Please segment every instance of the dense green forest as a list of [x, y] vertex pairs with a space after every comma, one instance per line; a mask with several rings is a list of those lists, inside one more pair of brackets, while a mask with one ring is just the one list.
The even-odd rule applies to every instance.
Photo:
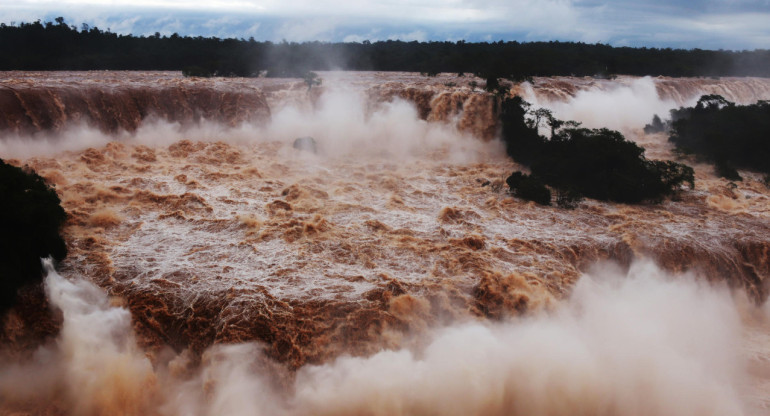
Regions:
[[671, 111], [670, 134], [669, 140], [676, 145], [679, 152], [693, 154], [714, 164], [718, 175], [733, 180], [741, 180], [736, 168], [753, 170], [766, 173], [770, 184], [770, 101], [761, 101], [751, 105], [737, 105], [718, 95], [706, 95], [701, 97], [694, 107], [676, 109]]
[[[551, 196], [545, 184], [556, 190], [556, 202], [561, 207], [573, 207], [583, 196], [600, 200], [628, 203], [655, 202], [675, 193], [685, 184], [694, 187], [694, 172], [692, 168], [680, 163], [669, 161], [652, 161], [644, 157], [644, 149], [633, 142], [626, 140], [620, 132], [604, 129], [582, 129], [577, 122], [557, 120], [548, 109], [532, 109], [529, 103], [517, 96], [502, 99], [500, 115], [501, 133], [508, 155], [518, 162], [529, 167], [532, 175], [515, 172], [506, 180], [514, 195], [546, 205], [550, 205]], [[541, 128], [551, 132], [548, 136], [540, 135]]]
[[265, 71], [272, 76], [300, 76], [310, 70], [346, 69], [351, 70], [409, 71], [433, 74], [440, 72], [471, 73], [487, 78], [493, 77], [515, 79], [537, 76], [571, 75], [580, 76], [605, 76], [613, 74], [685, 76], [770, 76], [770, 50], [740, 51], [727, 51], [613, 47], [608, 45], [567, 42], [494, 42], [490, 43], [391, 41], [352, 43], [287, 43], [259, 42], [253, 39], [228, 39], [156, 35], [150, 36], [121, 35], [83, 24], [77, 27], [57, 18], [55, 22], [37, 22], [14, 25], [0, 24], [0, 70], [187, 70], [191, 75], [252, 76]]
[[60, 262], [67, 254], [66, 245], [58, 231], [66, 219], [66, 214], [54, 189], [46, 183], [44, 179], [30, 169], [23, 169], [6, 163], [0, 158], [0, 235], [0, 314], [15, 304], [17, 290], [23, 286], [40, 282], [43, 276], [43, 268], [41, 258], [50, 257]]

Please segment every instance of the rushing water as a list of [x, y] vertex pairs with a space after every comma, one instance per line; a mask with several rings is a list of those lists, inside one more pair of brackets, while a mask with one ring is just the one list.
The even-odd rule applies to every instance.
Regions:
[[[30, 166], [55, 185], [69, 216], [64, 232], [71, 255], [45, 282], [58, 334], [22, 360], [13, 342], [37, 323], [17, 312], [6, 318], [3, 338], [12, 349], [0, 370], [1, 405], [10, 410], [97, 414], [755, 414], [768, 410], [769, 315], [762, 309], [770, 267], [770, 192], [757, 174], [742, 172], [746, 179], [735, 186], [715, 177], [708, 166], [695, 163], [697, 188], [661, 205], [632, 206], [584, 200], [575, 210], [536, 206], [506, 195], [503, 179], [517, 168], [497, 141], [494, 98], [469, 85], [473, 78], [395, 73], [322, 73], [323, 89], [288, 80], [186, 79], [174, 73], [7, 73], [0, 75], [3, 111], [0, 158]], [[611, 126], [646, 147], [649, 158], [674, 158], [663, 135], [643, 135], [643, 124], [673, 107], [691, 104], [703, 93], [720, 93], [740, 103], [770, 98], [770, 80], [634, 78], [610, 80], [554, 78], [513, 87], [535, 105], [551, 108], [558, 117], [576, 119], [588, 127]], [[317, 153], [294, 149], [293, 140], [307, 135], [316, 139]]]

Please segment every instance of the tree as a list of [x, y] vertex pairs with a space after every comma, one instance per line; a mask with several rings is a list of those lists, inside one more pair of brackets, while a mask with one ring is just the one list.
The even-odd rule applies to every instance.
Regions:
[[41, 280], [43, 271], [40, 258], [51, 257], [58, 262], [66, 256], [67, 248], [58, 231], [67, 217], [60, 204], [60, 200], [54, 189], [45, 183], [44, 179], [29, 169], [23, 169], [7, 164], [0, 158], [0, 230], [4, 230], [0, 234], [0, 312], [5, 311], [14, 304], [17, 290], [23, 286], [36, 283]]
[[[606, 129], [594, 129], [578, 128], [576, 124], [555, 119], [548, 110], [534, 109], [518, 96], [503, 100], [500, 113], [502, 133], [508, 154], [516, 161], [528, 166], [535, 177], [557, 191], [557, 202], [561, 205], [571, 206], [583, 196], [601, 200], [631, 203], [646, 201], [657, 201], [678, 191], [683, 183], [694, 187], [694, 174], [691, 168], [680, 163], [665, 161], [650, 161], [645, 158], [643, 148], [625, 139], [621, 133]], [[537, 131], [542, 122], [550, 127], [550, 138], [543, 137]]]
[[533, 201], [541, 205], [550, 205], [551, 201], [551, 192], [545, 185], [545, 184], [536, 177], [524, 174], [521, 172], [513, 172], [506, 180], [512, 194], [523, 199]]
[[670, 128], [668, 124], [663, 122], [657, 114], [655, 114], [651, 123], [644, 126], [644, 130], [645, 134], [650, 134], [663, 132]]
[[[244, 71], [229, 72], [254, 76], [266, 68], [271, 77], [301, 77], [307, 71], [330, 70], [334, 67], [351, 70], [403, 71], [433, 73], [473, 73], [484, 79], [506, 79], [513, 82], [524, 82], [535, 76], [552, 76], [559, 75], [592, 76], [604, 73], [635, 75], [701, 76], [729, 75], [734, 76], [770, 76], [770, 50], [739, 51], [714, 51], [616, 47], [599, 44], [552, 42], [406, 42], [389, 40], [376, 42], [344, 43], [308, 42], [304, 43], [282, 42], [277, 44], [239, 39], [225, 39], [181, 36], [177, 33], [167, 37], [122, 35], [83, 26], [80, 32], [70, 29], [60, 17], [54, 22], [40, 22], [0, 25], [0, 70], [93, 70], [102, 69], [125, 70], [178, 70], [191, 66], [207, 67], [206, 62], [240, 61], [244, 65], [256, 65]], [[499, 80], [488, 83], [492, 92], [498, 92]], [[231, 62], [226, 67], [239, 67]]]
[[315, 72], [307, 72], [303, 77], [304, 82], [305, 82], [308, 87], [308, 92], [313, 86], [317, 86], [321, 85], [322, 81]]
[[714, 164], [717, 175], [733, 180], [741, 180], [736, 168], [748, 169], [770, 174], [770, 103], [763, 100], [751, 105], [736, 105], [717, 95], [705, 95], [700, 98], [695, 106], [671, 111], [671, 132], [668, 140], [675, 144], [678, 153], [693, 154]]

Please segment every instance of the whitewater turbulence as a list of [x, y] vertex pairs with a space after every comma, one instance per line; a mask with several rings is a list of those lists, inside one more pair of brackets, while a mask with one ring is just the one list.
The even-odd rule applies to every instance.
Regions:
[[[109, 299], [96, 286], [81, 279], [66, 280], [50, 269], [45, 286], [52, 305], [63, 313], [62, 332], [53, 344], [40, 349], [31, 363], [4, 367], [0, 380], [5, 406], [43, 398], [57, 404], [57, 410], [79, 414], [248, 415], [350, 414], [549, 415], [593, 414], [744, 415], [744, 400], [740, 392], [745, 374], [740, 353], [741, 324], [740, 314], [729, 292], [698, 281], [692, 276], [670, 276], [649, 262], [635, 262], [626, 273], [614, 265], [599, 266], [579, 280], [569, 300], [547, 312], [497, 323], [469, 322], [431, 329], [413, 348], [382, 351], [367, 357], [342, 356], [326, 364], [304, 366], [292, 378], [264, 363], [262, 346], [255, 344], [216, 346], [205, 352], [199, 369], [183, 371], [185, 356], [165, 357], [155, 365], [136, 348], [127, 309], [109, 304]], [[275, 379], [285, 377], [283, 385]]]
[[[741, 171], [744, 181], [734, 184], [715, 176], [710, 166], [691, 159], [697, 186], [659, 204], [623, 205], [584, 199], [575, 209], [539, 206], [510, 196], [504, 179], [515, 170], [527, 170], [509, 159], [498, 139], [497, 98], [475, 86], [483, 80], [446, 74], [430, 77], [404, 73], [321, 73], [322, 87], [284, 79], [195, 79], [172, 73], [12, 73], [0, 73], [0, 156], [11, 164], [31, 167], [54, 186], [69, 217], [62, 231], [70, 254], [56, 271], [49, 267], [44, 291], [24, 291], [21, 306], [6, 314], [0, 332], [0, 413], [166, 415], [445, 414], [504, 415], [754, 415], [770, 410], [770, 316], [764, 307], [770, 274], [770, 191], [759, 174]], [[770, 98], [770, 79], [685, 79], [620, 77], [613, 80], [586, 78], [541, 78], [511, 87], [534, 105], [589, 127], [613, 127], [644, 146], [650, 159], [676, 159], [664, 134], [644, 134], [644, 124], [674, 107], [694, 103], [702, 93], [720, 93], [741, 103]]]

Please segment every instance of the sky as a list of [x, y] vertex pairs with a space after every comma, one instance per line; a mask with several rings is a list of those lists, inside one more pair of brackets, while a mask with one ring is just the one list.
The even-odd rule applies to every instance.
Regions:
[[121, 34], [148, 35], [152, 34], [229, 37], [275, 41], [337, 41], [356, 42], [394, 39], [425, 41], [576, 41], [617, 46], [719, 49], [770, 49], [770, 0], [624, 0], [610, 1], [586, 0], [237, 0], [0, 0], [0, 21], [7, 24], [51, 20], [61, 15], [68, 24], [81, 28], [83, 23]]

